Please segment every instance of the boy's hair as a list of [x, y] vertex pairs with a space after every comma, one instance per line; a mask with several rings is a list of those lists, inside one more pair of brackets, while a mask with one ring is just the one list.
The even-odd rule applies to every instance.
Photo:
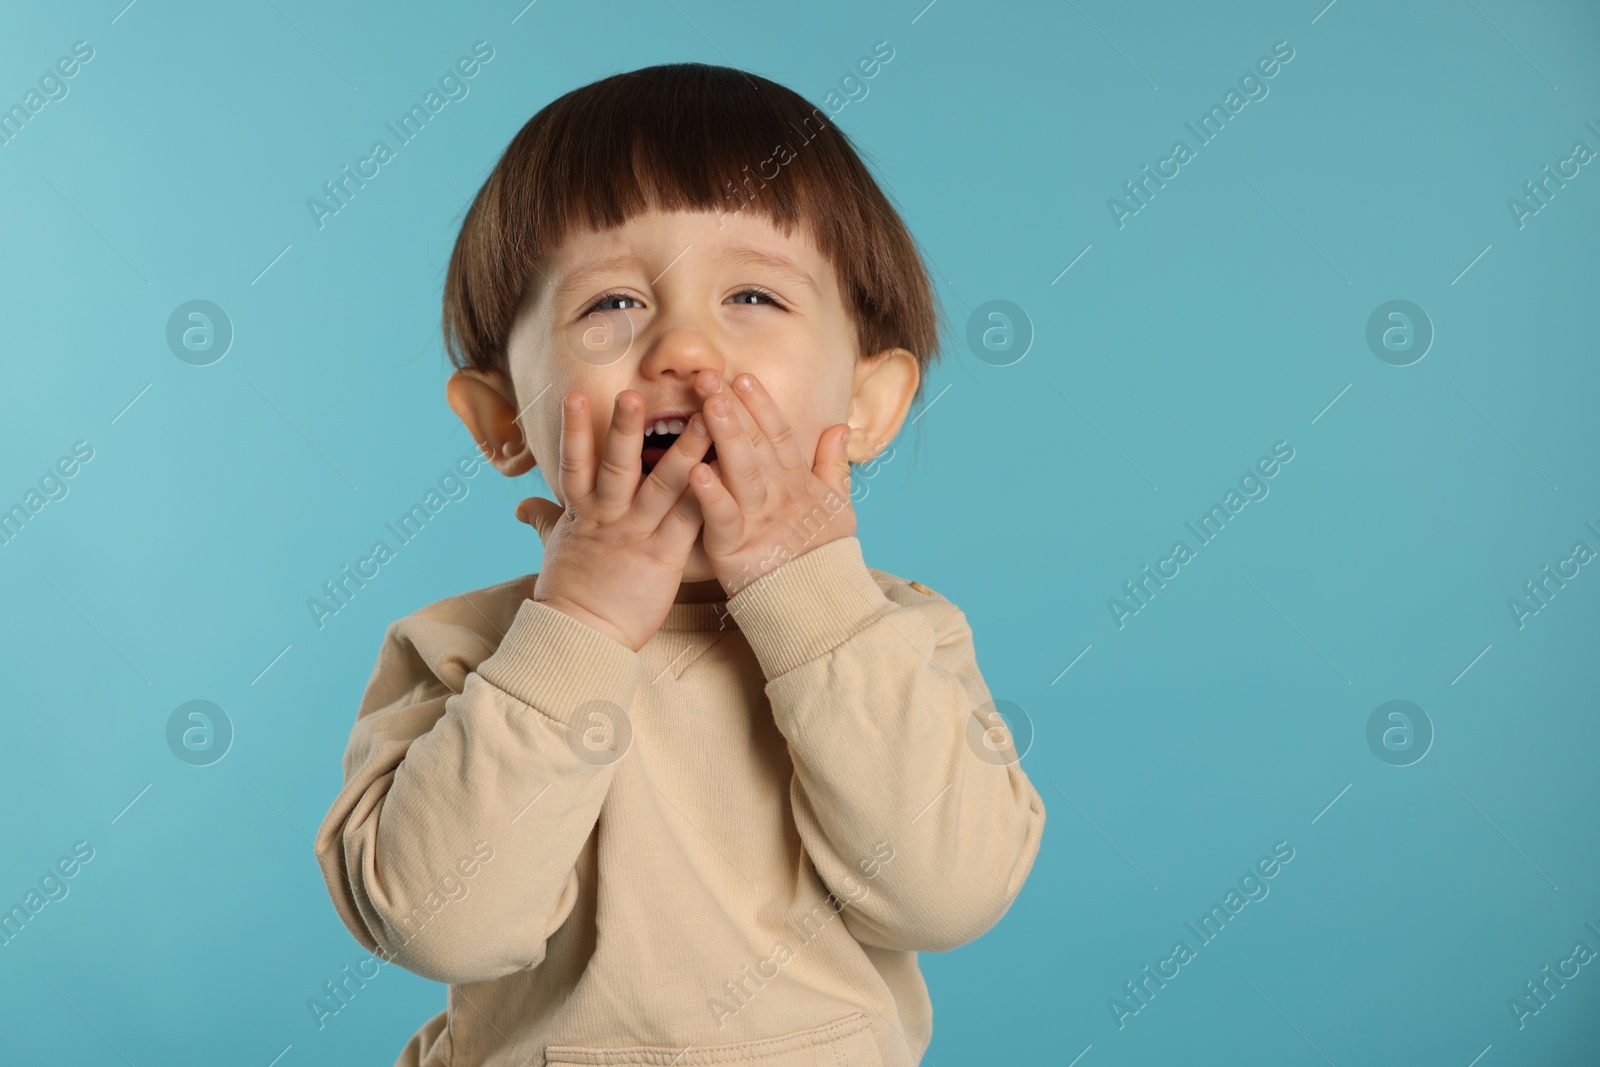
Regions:
[[442, 324], [446, 348], [453, 366], [508, 374], [507, 338], [537, 263], [577, 228], [609, 229], [646, 210], [711, 210], [730, 215], [748, 209], [790, 236], [800, 223], [832, 264], [863, 355], [901, 346], [916, 355], [923, 372], [916, 396], [921, 397], [929, 368], [939, 358], [938, 305], [913, 238], [843, 132], [794, 90], [734, 68], [679, 62], [613, 75], [562, 95], [536, 113], [510, 142], [469, 209], [452, 252], [445, 285]]

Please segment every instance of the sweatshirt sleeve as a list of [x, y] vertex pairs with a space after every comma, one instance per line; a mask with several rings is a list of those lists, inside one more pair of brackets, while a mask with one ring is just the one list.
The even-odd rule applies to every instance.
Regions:
[[1040, 844], [1046, 811], [995, 716], [990, 694], [977, 666], [972, 635], [964, 615], [944, 598], [897, 581], [886, 594], [863, 561], [858, 538], [838, 539], [786, 562], [732, 596], [728, 608], [761, 664], [769, 703], [795, 764], [789, 796], [799, 834], [823, 882], [845, 905], [839, 914], [860, 942], [897, 950], [946, 951], [977, 938], [1003, 917], [1029, 874]]
[[545, 604], [523, 599], [498, 648], [464, 621], [469, 607], [446, 600], [389, 626], [344, 755], [344, 784], [316, 834], [315, 853], [339, 917], [361, 945], [424, 977], [447, 983], [483, 982], [542, 963], [548, 938], [564, 922], [577, 899], [576, 861], [596, 822], [626, 740], [627, 713], [639, 681], [639, 656], [626, 646]]

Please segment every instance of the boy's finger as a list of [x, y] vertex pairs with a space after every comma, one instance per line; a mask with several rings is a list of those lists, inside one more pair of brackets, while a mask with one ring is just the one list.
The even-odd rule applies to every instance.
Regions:
[[[777, 403], [753, 374], [744, 373], [734, 379], [734, 392], [742, 398], [744, 406], [771, 448], [778, 463], [783, 467], [794, 468], [802, 466], [805, 460], [804, 450]], [[741, 391], [740, 386], [747, 382], [749, 388]]]
[[765, 502], [766, 486], [762, 463], [736, 413], [738, 401], [723, 391], [706, 400], [705, 411], [712, 438], [717, 450], [717, 462], [723, 481], [739, 507], [749, 510], [757, 509]]
[[736, 545], [742, 533], [742, 509], [729, 492], [724, 483], [708, 465], [698, 464], [690, 473], [690, 488], [698, 502], [705, 524], [706, 545], [709, 553], [724, 545]]
[[566, 393], [563, 399], [561, 415], [562, 434], [558, 477], [564, 500], [571, 501], [587, 498], [594, 489], [592, 431], [588, 411], [588, 398], [580, 390]]
[[702, 413], [694, 412], [684, 430], [639, 486], [634, 505], [636, 513], [646, 522], [659, 522], [668, 509], [686, 494], [689, 472], [710, 449], [711, 440], [704, 427]]
[[[735, 496], [743, 506], [759, 505], [765, 498], [765, 482], [780, 469], [781, 465], [769, 441], [742, 398], [713, 371], [708, 370], [695, 379], [696, 388], [708, 406], [713, 397], [721, 397], [728, 405], [729, 417], [725, 425], [736, 426], [747, 440], [755, 467], [743, 467], [743, 482], [753, 490], [759, 485], [760, 493], [749, 498], [736, 492]], [[718, 463], [719, 467], [724, 473], [741, 470], [737, 464]]]
[[759, 481], [764, 482], [779, 470], [782, 465], [770, 440], [750, 409], [746, 398], [737, 390], [725, 389], [720, 394], [727, 397], [736, 420], [749, 442], [757, 463], [766, 474], [755, 477]]
[[539, 497], [532, 497], [521, 501], [516, 510], [516, 515], [519, 520], [533, 527], [544, 544], [548, 545], [552, 531], [566, 510], [554, 501]]
[[812, 469], [815, 476], [845, 497], [849, 498], [851, 473], [848, 454], [848, 444], [853, 429], [847, 423], [842, 423], [828, 428], [819, 441], [816, 460]]
[[657, 533], [664, 541], [666, 546], [676, 554], [687, 553], [704, 524], [704, 517], [698, 500], [692, 492], [685, 491], [675, 501], [657, 528]]
[[618, 512], [626, 509], [632, 501], [639, 486], [642, 461], [644, 398], [637, 390], [625, 389], [618, 394], [614, 404], [612, 421], [606, 435], [603, 454], [596, 477], [595, 489], [596, 501], [605, 512]]

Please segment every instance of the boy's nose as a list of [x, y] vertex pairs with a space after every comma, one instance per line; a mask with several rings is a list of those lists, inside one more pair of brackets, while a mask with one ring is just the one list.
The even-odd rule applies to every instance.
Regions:
[[703, 369], [711, 369], [721, 376], [725, 365], [723, 355], [709, 335], [703, 330], [684, 325], [670, 328], [651, 341], [640, 367], [641, 375], [652, 380], [665, 377], [676, 378], [687, 384], [691, 383], [696, 373]]

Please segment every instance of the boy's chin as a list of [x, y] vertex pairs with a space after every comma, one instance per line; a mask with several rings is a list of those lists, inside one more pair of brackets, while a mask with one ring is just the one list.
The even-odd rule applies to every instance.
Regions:
[[696, 539], [687, 557], [681, 581], [685, 583], [715, 580], [716, 576], [712, 568], [704, 547], [703, 532]]

